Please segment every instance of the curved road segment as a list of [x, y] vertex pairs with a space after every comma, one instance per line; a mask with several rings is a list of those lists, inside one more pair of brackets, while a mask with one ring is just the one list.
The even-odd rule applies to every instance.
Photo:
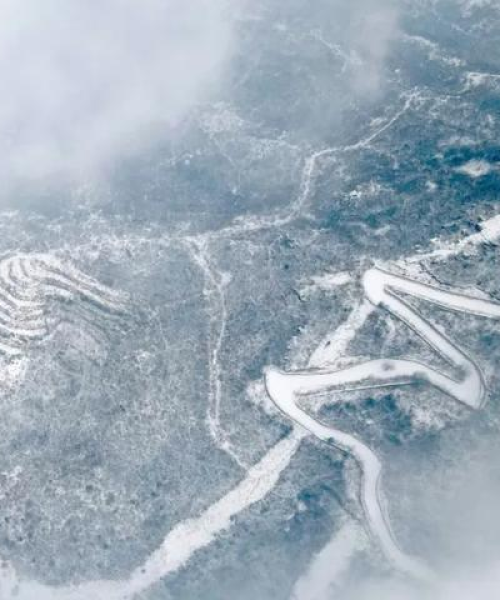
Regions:
[[265, 375], [266, 387], [270, 396], [279, 409], [292, 420], [320, 440], [354, 457], [362, 472], [363, 481], [360, 501], [363, 506], [369, 533], [376, 539], [384, 553], [396, 569], [419, 579], [432, 579], [431, 571], [426, 567], [404, 553], [394, 539], [381, 497], [381, 483], [382, 463], [376, 454], [357, 438], [320, 422], [299, 406], [300, 396], [327, 392], [331, 390], [354, 390], [415, 384], [425, 382], [473, 409], [479, 409], [484, 402], [485, 386], [481, 371], [473, 360], [414, 310], [400, 295], [404, 294], [421, 299], [453, 311], [500, 319], [500, 304], [427, 285], [377, 268], [372, 268], [366, 272], [363, 278], [363, 286], [366, 297], [372, 305], [382, 308], [406, 324], [449, 363], [457, 373], [456, 377], [449, 376], [420, 362], [412, 360], [378, 359], [339, 370], [325, 370], [311, 369], [287, 373], [274, 368], [268, 368]]

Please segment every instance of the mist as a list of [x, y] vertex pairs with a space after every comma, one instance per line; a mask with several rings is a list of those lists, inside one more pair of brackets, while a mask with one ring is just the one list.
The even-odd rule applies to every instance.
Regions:
[[[155, 140], [170, 135], [196, 105], [206, 103], [212, 96], [231, 102], [231, 89], [224, 77], [239, 46], [236, 22], [252, 22], [254, 10], [272, 25], [276, 17], [270, 3], [250, 5], [240, 0], [148, 0], [138, 3], [131, 0], [75, 1], [0, 0], [0, 75], [3, 91], [0, 101], [0, 136], [2, 193], [9, 192], [16, 184], [43, 181], [86, 180], [102, 173], [117, 160], [145, 153]], [[398, 30], [398, 4], [392, 1], [361, 0], [349, 6], [335, 1], [312, 6], [303, 26], [325, 43], [345, 47], [346, 77], [338, 91], [347, 83], [353, 96], [367, 95], [375, 97], [384, 89], [384, 72], [387, 55]], [[295, 5], [276, 9], [291, 21], [298, 16]], [[316, 17], [320, 17], [321, 31], [314, 29]], [[279, 47], [283, 44], [278, 34], [275, 42]]]
[[0, 172], [4, 188], [20, 180], [34, 180], [50, 176], [64, 176], [93, 171], [117, 158], [138, 151], [153, 138], [158, 130], [174, 127], [216, 81], [230, 52], [231, 42], [231, 27], [224, 0], [145, 0], [141, 2], [130, 0], [79, 0], [68, 2], [61, 0], [0, 0], [0, 74], [3, 92], [0, 101], [0, 147], [3, 157]]
[[392, 0], [379, 2], [372, 0], [364, 0], [355, 4], [351, 8], [352, 12], [346, 23], [353, 45], [355, 56], [351, 81], [352, 89], [355, 94], [362, 94], [367, 93], [375, 95], [383, 91], [383, 73], [392, 44], [400, 30], [400, 5]]

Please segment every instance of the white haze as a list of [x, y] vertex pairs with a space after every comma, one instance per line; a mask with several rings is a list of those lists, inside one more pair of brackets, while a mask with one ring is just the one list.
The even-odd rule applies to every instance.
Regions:
[[[448, 579], [441, 582], [429, 589], [393, 581], [367, 583], [353, 595], [349, 595], [345, 600], [497, 600], [500, 596], [500, 563], [496, 563], [483, 569], [465, 572], [457, 572], [451, 575]], [[318, 600], [334, 600], [335, 596], [328, 596]]]
[[359, 63], [354, 65], [352, 83], [354, 93], [369, 94], [375, 95], [382, 90], [382, 75], [391, 46], [399, 31], [400, 5], [394, 0], [359, 0], [349, 5], [350, 12], [346, 26], [355, 52], [359, 59]]
[[[433, 537], [431, 556], [422, 557], [436, 570], [436, 583], [427, 587], [393, 580], [357, 582], [342, 600], [498, 600], [500, 596], [500, 547], [498, 543], [500, 532], [500, 521], [498, 513], [498, 499], [500, 495], [500, 481], [498, 477], [498, 456], [500, 445], [496, 435], [474, 432], [469, 437], [474, 442], [465, 441], [465, 448], [457, 447], [454, 456], [449, 456], [451, 446], [447, 445], [444, 460], [448, 459], [448, 465], [427, 475], [420, 494], [411, 510], [420, 510], [423, 522], [431, 523], [430, 527]], [[334, 600], [329, 596], [315, 600]], [[417, 535], [418, 520], [413, 526]], [[493, 395], [489, 402], [496, 402]]]
[[[233, 37], [233, 23], [246, 1], [234, 0], [0, 0], [0, 80], [3, 86], [0, 101], [0, 192], [8, 191], [13, 184], [51, 177], [55, 178], [93, 174], [118, 158], [141, 151], [156, 137], [177, 124], [195, 104], [204, 101], [217, 84], [237, 42]], [[350, 74], [352, 93], [376, 95], [382, 86], [381, 79], [387, 56], [398, 27], [398, 12], [395, 0], [358, 0], [351, 4], [333, 0], [326, 10], [346, 36], [353, 55]], [[325, 11], [325, 5], [321, 2], [316, 10], [312, 4], [310, 10]]]
[[217, 79], [228, 55], [231, 44], [231, 29], [224, 0], [0, 0], [0, 79], [3, 87], [0, 102], [0, 174], [3, 188], [19, 180], [35, 180], [41, 177], [72, 174], [94, 169], [119, 156], [135, 151], [159, 129], [174, 126]]

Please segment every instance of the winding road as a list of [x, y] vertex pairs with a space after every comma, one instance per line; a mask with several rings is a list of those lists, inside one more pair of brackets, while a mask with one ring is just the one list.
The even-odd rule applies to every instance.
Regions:
[[369, 532], [378, 542], [385, 555], [398, 570], [420, 579], [432, 579], [432, 573], [428, 568], [402, 551], [393, 536], [388, 518], [383, 509], [381, 486], [382, 463], [378, 456], [359, 439], [320, 422], [300, 407], [299, 402], [301, 396], [326, 392], [330, 390], [354, 390], [426, 383], [445, 393], [461, 403], [473, 409], [480, 409], [485, 399], [485, 385], [481, 371], [472, 358], [447, 338], [403, 299], [402, 294], [421, 299], [453, 311], [500, 319], [500, 305], [485, 299], [439, 288], [376, 268], [367, 270], [363, 278], [363, 288], [368, 301], [374, 306], [384, 309], [407, 325], [450, 364], [456, 372], [456, 377], [450, 376], [415, 360], [395, 359], [377, 359], [339, 370], [310, 369], [288, 373], [274, 368], [268, 368], [265, 374], [266, 388], [271, 398], [279, 409], [292, 420], [320, 440], [354, 457], [362, 472], [363, 479], [361, 499]]

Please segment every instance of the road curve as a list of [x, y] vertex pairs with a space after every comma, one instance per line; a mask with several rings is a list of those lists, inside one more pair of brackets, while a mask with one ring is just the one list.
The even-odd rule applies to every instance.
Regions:
[[387, 558], [396, 569], [418, 579], [431, 580], [433, 576], [430, 569], [402, 551], [392, 533], [389, 520], [383, 508], [381, 485], [382, 464], [378, 456], [359, 439], [320, 422], [300, 407], [298, 401], [301, 396], [333, 390], [355, 390], [404, 385], [425, 382], [473, 409], [479, 409], [483, 405], [485, 396], [485, 383], [480, 369], [468, 355], [425, 319], [402, 298], [401, 294], [412, 296], [453, 311], [500, 319], [500, 304], [422, 283], [376, 268], [371, 268], [363, 276], [364, 295], [372, 305], [384, 309], [407, 325], [450, 364], [458, 374], [455, 378], [415, 360], [397, 359], [377, 359], [339, 370], [326, 370], [310, 369], [292, 372], [285, 372], [275, 368], [268, 368], [265, 373], [265, 381], [268, 394], [282, 413], [320, 440], [352, 456], [360, 467], [363, 479], [360, 500], [364, 510], [367, 528], [370, 534], [378, 543]]

